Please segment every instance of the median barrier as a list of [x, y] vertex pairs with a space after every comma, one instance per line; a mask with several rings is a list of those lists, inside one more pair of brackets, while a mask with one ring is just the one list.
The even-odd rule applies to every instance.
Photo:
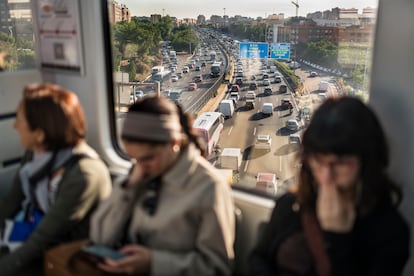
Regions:
[[198, 113], [207, 112], [211, 112], [217, 110], [218, 106], [220, 102], [224, 97], [227, 90], [227, 84], [223, 83], [218, 87], [216, 96], [210, 99], [207, 103]]

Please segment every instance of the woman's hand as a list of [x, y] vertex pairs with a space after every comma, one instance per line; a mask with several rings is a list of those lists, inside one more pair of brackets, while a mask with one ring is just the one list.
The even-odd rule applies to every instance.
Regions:
[[118, 260], [114, 260], [106, 258], [103, 263], [98, 264], [99, 268], [107, 272], [117, 274], [125, 274], [129, 275], [138, 274], [149, 274], [151, 265], [151, 253], [149, 249], [145, 247], [137, 245], [127, 245], [120, 249], [120, 252], [128, 255], [128, 256]]
[[133, 187], [135, 186], [142, 181], [143, 177], [143, 173], [142, 170], [139, 165], [135, 164], [132, 166], [134, 166], [131, 173], [130, 174], [127, 181], [127, 186], [129, 187]]
[[324, 180], [319, 182], [317, 199], [316, 206], [316, 212], [320, 225], [323, 230], [341, 233], [346, 233], [352, 230], [356, 216], [354, 201], [348, 196], [341, 195], [333, 181], [329, 179]]

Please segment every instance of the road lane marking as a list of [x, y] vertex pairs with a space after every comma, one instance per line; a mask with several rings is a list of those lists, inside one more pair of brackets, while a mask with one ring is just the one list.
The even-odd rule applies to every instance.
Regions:
[[245, 163], [244, 170], [242, 171], [246, 172], [247, 170], [248, 165], [249, 161], [248, 159]]
[[233, 127], [232, 125], [231, 128], [229, 130], [227, 135], [230, 135], [232, 131]]
[[256, 134], [256, 130], [257, 130], [255, 126], [253, 132], [254, 137]]

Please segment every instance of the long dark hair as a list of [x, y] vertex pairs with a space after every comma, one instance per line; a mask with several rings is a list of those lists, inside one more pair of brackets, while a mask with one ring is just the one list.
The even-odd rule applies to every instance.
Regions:
[[389, 177], [386, 171], [389, 163], [389, 153], [385, 135], [378, 119], [373, 111], [359, 99], [350, 97], [328, 98], [315, 112], [308, 127], [303, 135], [301, 157], [302, 165], [299, 177], [298, 197], [301, 203], [313, 209], [316, 201], [316, 193], [313, 176], [306, 161], [306, 156], [317, 153], [325, 154], [330, 153], [340, 156], [347, 155], [354, 155], [358, 157], [361, 163], [360, 172], [360, 177], [362, 188], [358, 208], [366, 212], [380, 202], [388, 201], [398, 205], [402, 199], [402, 194], [400, 189]]
[[[203, 156], [207, 155], [206, 154], [206, 150], [202, 145], [200, 136], [195, 131], [192, 127], [193, 119], [191, 115], [184, 112], [181, 106], [172, 102], [164, 96], [145, 96], [142, 100], [138, 101], [129, 107], [128, 112], [143, 112], [157, 114], [166, 114], [166, 115], [175, 113], [179, 115], [180, 123], [188, 141], [195, 144], [200, 151]], [[122, 136], [122, 139], [133, 142], [139, 142], [153, 144], [153, 145], [160, 144], [166, 144], [163, 142], [157, 142], [127, 137]], [[184, 145], [187, 140], [183, 140]]]

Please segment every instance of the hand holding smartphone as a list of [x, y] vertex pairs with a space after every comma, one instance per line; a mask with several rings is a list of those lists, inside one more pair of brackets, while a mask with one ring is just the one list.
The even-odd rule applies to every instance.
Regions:
[[101, 261], [106, 258], [108, 258], [114, 260], [118, 260], [123, 258], [127, 256], [127, 255], [113, 249], [109, 247], [101, 245], [89, 245], [87, 246], [86, 246], [81, 249], [83, 253], [85, 253], [88, 255]]

